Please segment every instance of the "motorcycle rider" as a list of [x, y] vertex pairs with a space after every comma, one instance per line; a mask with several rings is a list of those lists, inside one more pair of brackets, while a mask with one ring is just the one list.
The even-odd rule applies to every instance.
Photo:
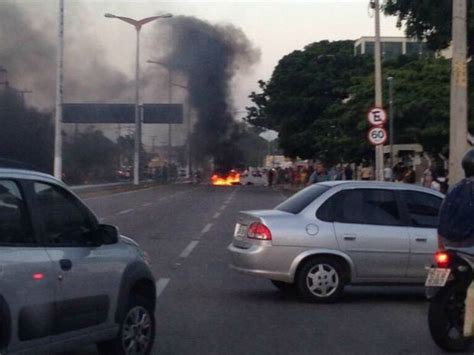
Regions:
[[440, 249], [444, 249], [445, 246], [450, 247], [470, 247], [474, 246], [474, 148], [470, 148], [465, 154], [462, 160], [462, 166], [465, 173], [465, 178], [455, 185], [449, 193], [447, 194], [440, 211], [440, 218], [438, 230], [438, 243]]

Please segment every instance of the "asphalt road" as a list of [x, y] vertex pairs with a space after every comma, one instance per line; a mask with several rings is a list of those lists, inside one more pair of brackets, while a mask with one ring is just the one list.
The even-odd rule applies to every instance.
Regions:
[[[304, 304], [294, 295], [281, 293], [267, 280], [239, 274], [228, 268], [229, 258], [226, 249], [231, 240], [237, 211], [245, 209], [271, 208], [286, 198], [281, 192], [263, 187], [225, 187], [173, 185], [87, 199], [86, 203], [96, 212], [103, 222], [117, 225], [122, 233], [137, 240], [151, 257], [158, 288], [156, 319], [157, 324], [154, 354], [373, 354], [442, 354], [430, 338], [426, 322], [427, 308], [423, 287], [348, 287], [341, 303], [329, 305]], [[93, 347], [76, 352], [76, 354], [95, 354]]]

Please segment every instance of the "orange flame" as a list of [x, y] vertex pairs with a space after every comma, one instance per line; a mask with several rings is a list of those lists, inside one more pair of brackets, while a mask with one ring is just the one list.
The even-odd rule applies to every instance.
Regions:
[[212, 185], [217, 186], [230, 186], [238, 184], [240, 184], [240, 174], [235, 172], [231, 172], [229, 175], [224, 178], [217, 175], [216, 174], [211, 177], [211, 181]]

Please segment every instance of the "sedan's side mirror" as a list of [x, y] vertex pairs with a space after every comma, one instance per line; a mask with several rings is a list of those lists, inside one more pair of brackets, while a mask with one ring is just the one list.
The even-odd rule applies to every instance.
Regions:
[[97, 235], [98, 235], [102, 244], [114, 244], [118, 242], [119, 238], [119, 232], [117, 227], [112, 225], [102, 224], [100, 224], [97, 231]]

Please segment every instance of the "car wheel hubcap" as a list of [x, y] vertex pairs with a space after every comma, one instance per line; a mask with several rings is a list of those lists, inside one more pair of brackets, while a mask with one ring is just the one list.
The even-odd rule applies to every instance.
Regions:
[[339, 284], [339, 277], [337, 271], [331, 265], [325, 264], [318, 264], [311, 268], [308, 273], [306, 280], [306, 284], [310, 292], [314, 295], [321, 298], [328, 297], [335, 293]]
[[150, 316], [148, 312], [144, 307], [136, 306], [129, 311], [124, 321], [122, 335], [122, 346], [126, 354], [136, 354], [138, 355], [147, 353], [151, 340], [152, 324]]

